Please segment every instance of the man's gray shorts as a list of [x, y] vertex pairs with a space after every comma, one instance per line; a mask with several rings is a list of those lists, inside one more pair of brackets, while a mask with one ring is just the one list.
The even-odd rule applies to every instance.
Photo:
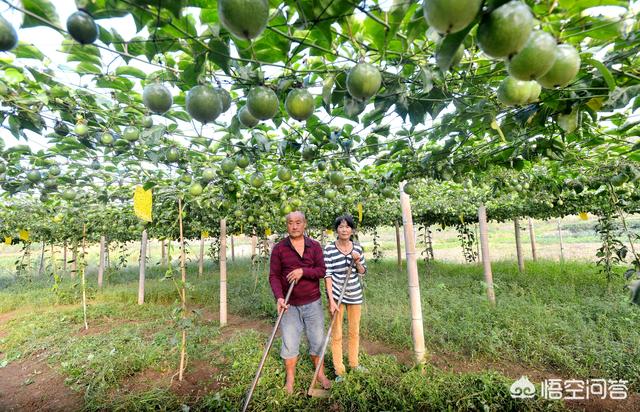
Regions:
[[305, 332], [309, 343], [310, 354], [314, 356], [319, 356], [321, 351], [324, 335], [324, 314], [322, 308], [322, 298], [308, 304], [298, 306], [290, 305], [283, 316], [281, 321], [282, 345], [280, 355], [283, 359], [290, 359], [298, 356], [300, 343], [303, 331]]

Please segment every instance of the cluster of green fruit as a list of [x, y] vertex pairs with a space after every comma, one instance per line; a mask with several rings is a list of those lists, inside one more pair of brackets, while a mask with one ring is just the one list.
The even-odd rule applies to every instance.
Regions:
[[[235, 36], [241, 39], [250, 40], [259, 36], [267, 26], [269, 15], [269, 2], [265, 0], [219, 0], [218, 5], [218, 13], [222, 26]], [[240, 108], [237, 115], [240, 124], [248, 128], [256, 127], [260, 121], [273, 118], [279, 110], [279, 101], [275, 92], [270, 88], [263, 86], [255, 86], [247, 93], [246, 105]], [[359, 63], [350, 70], [347, 80], [347, 88], [351, 96], [355, 99], [365, 101], [377, 93], [381, 85], [382, 77], [379, 71], [375, 66], [365, 63]], [[303, 121], [309, 118], [315, 109], [314, 97], [305, 89], [293, 89], [288, 94], [285, 100], [285, 108], [289, 116], [299, 121]]]
[[[528, 104], [537, 101], [542, 87], [547, 88], [563, 87], [569, 84], [578, 73], [581, 62], [578, 52], [573, 46], [566, 44], [558, 45], [556, 39], [550, 34], [541, 30], [534, 30], [534, 16], [526, 4], [518, 0], [512, 0], [484, 14], [480, 20], [477, 31], [477, 41], [481, 50], [490, 57], [505, 60], [509, 76], [505, 78], [498, 88], [497, 95], [500, 102], [508, 106]], [[424, 14], [428, 24], [443, 34], [456, 33], [468, 27], [481, 11], [483, 0], [425, 0], [423, 4]]]
[[[255, 86], [247, 93], [246, 104], [238, 110], [237, 116], [241, 125], [248, 128], [253, 128], [262, 120], [267, 120], [275, 117], [279, 110], [279, 100], [276, 94], [272, 89], [265, 86]], [[381, 87], [382, 77], [379, 70], [373, 65], [366, 63], [358, 63], [348, 72], [346, 85], [349, 93], [355, 100], [366, 101], [376, 94]], [[289, 116], [299, 121], [305, 121], [312, 115], [315, 109], [315, 99], [308, 90], [300, 88], [293, 88], [288, 94], [285, 100], [285, 108]]]
[[[26, 174], [26, 179], [29, 184], [34, 185], [42, 184], [43, 188], [41, 192], [41, 199], [45, 201], [50, 193], [58, 191], [58, 187], [60, 180], [61, 171], [60, 167], [54, 164], [50, 164], [47, 169], [43, 171], [35, 169], [29, 170]], [[61, 192], [61, 197], [66, 200], [71, 201], [75, 199], [77, 195], [76, 191], [68, 188]], [[6, 168], [4, 164], [0, 164], [0, 173], [4, 173]]]
[[[116, 136], [112, 132], [104, 131], [100, 134], [98, 139], [100, 144], [107, 146], [118, 144], [118, 145], [136, 142], [140, 137], [141, 133], [139, 128], [135, 126], [126, 126], [121, 135], [124, 141], [116, 140]], [[78, 138], [85, 139], [90, 133], [90, 129], [85, 119], [79, 119], [74, 128], [74, 133]], [[64, 123], [59, 121], [55, 124], [54, 129], [55, 133], [61, 136], [66, 136], [69, 132], [68, 126]], [[153, 126], [153, 119], [149, 116], [143, 116], [141, 120], [142, 126], [147, 129]]]
[[[75, 40], [82, 44], [91, 44], [97, 40], [99, 31], [97, 26], [92, 16], [83, 10], [78, 10], [69, 16], [66, 23], [67, 31], [71, 36]], [[0, 15], [0, 51], [8, 51], [14, 48], [18, 42], [17, 32], [9, 22]]]
[[[212, 122], [221, 114], [225, 112], [230, 108], [231, 102], [231, 97], [228, 91], [221, 88], [215, 88], [210, 85], [196, 85], [187, 92], [185, 103], [185, 108], [192, 118], [202, 123], [207, 123]], [[152, 83], [145, 86], [143, 90], [143, 104], [152, 112], [158, 114], [162, 114], [168, 111], [171, 107], [173, 103], [173, 98], [171, 93], [167, 87], [160, 83]]]

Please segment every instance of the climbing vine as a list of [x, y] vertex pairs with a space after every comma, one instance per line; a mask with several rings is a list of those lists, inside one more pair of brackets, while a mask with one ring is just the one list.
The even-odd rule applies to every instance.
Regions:
[[616, 216], [610, 211], [607, 210], [599, 217], [595, 229], [599, 236], [601, 241], [601, 246], [596, 253], [597, 261], [600, 273], [604, 274], [609, 284], [613, 278], [615, 266], [621, 263], [625, 260], [628, 251], [626, 246], [618, 239], [618, 229], [615, 223]]
[[464, 224], [457, 224], [456, 226], [457, 236], [460, 242], [465, 260], [468, 263], [473, 263], [477, 261], [478, 256], [477, 251], [475, 247], [476, 243], [476, 239], [475, 232], [472, 228], [470, 224], [466, 223]]

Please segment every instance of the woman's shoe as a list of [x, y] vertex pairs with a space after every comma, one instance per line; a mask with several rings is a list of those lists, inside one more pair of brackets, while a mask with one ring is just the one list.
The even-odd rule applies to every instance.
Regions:
[[345, 376], [342, 376], [338, 375], [337, 377], [336, 375], [335, 382], [338, 383], [343, 382], [345, 378], [343, 377]]
[[368, 369], [361, 365], [359, 365], [354, 368], [353, 367], [353, 371], [360, 373], [367, 373], [368, 371]]

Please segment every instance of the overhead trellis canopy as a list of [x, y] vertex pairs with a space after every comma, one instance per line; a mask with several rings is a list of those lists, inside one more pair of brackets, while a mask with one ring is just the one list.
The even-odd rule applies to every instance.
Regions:
[[[3, 30], [15, 29], [18, 43], [0, 55], [3, 196], [40, 197], [45, 202], [70, 202], [90, 188], [102, 202], [130, 197], [133, 185], [205, 196], [198, 201], [232, 211], [253, 200], [268, 197], [286, 211], [308, 192], [323, 191], [327, 183], [341, 188], [345, 179], [350, 191], [377, 192], [406, 179], [478, 180], [496, 166], [532, 173], [537, 162], [548, 161], [562, 165], [562, 179], [574, 179], [584, 165], [612, 164], [610, 176], [625, 173], [634, 181], [634, 162], [640, 161], [638, 108], [640, 32], [637, 1], [422, 1], [284, 1], [244, 0], [204, 1], [104, 0], [75, 2], [78, 10], [65, 24], [55, 3], [47, 0], [3, 1]], [[534, 38], [532, 32], [551, 43], [551, 54], [577, 56], [543, 75], [530, 71], [531, 82], [515, 78], [542, 60], [544, 49], [508, 43], [517, 37]], [[36, 26], [64, 36], [56, 52], [41, 48], [27, 33]], [[210, 88], [227, 96], [218, 113], [207, 112]], [[451, 13], [433, 11], [441, 4], [468, 10], [465, 16], [450, 20]], [[293, 179], [276, 180], [280, 167], [292, 172]], [[519, 14], [523, 23], [511, 28], [509, 13]], [[150, 103], [151, 86], [166, 100]], [[196, 98], [194, 86], [207, 85]], [[134, 35], [123, 36], [123, 26]]]

